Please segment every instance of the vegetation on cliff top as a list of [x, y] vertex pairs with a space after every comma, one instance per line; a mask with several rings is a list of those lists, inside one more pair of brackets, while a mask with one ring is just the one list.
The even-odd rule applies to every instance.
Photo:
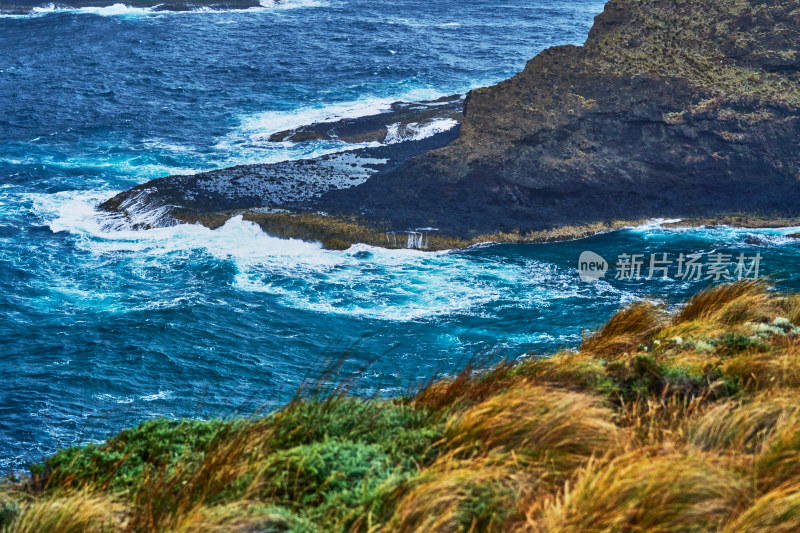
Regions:
[[[668, 76], [685, 80], [694, 88], [708, 91], [710, 98], [704, 107], [735, 106], [759, 104], [793, 110], [800, 106], [800, 85], [798, 75], [800, 64], [800, 6], [795, 2], [762, 2], [742, 0], [715, 0], [711, 1], [681, 0], [666, 2], [655, 0], [611, 2], [602, 17], [612, 25], [605, 32], [598, 28], [591, 33], [586, 46], [591, 52], [589, 63], [602, 71], [631, 76]], [[773, 117], [766, 109], [748, 113], [746, 118], [750, 121], [766, 120]], [[702, 105], [694, 111], [703, 112]]]
[[[662, 117], [665, 123], [674, 127], [695, 120], [715, 121], [727, 142], [743, 141], [751, 126], [761, 123], [794, 120], [800, 104], [800, 5], [795, 1], [724, 0], [611, 0], [597, 17], [584, 47], [556, 47], [537, 56], [519, 77], [521, 89], [507, 82], [473, 91], [476, 102], [468, 105], [463, 130], [469, 137], [480, 136], [488, 129], [496, 134], [508, 129], [508, 124], [494, 125], [492, 101], [509, 91], [522, 99], [511, 104], [531, 116], [521, 122], [515, 117], [513, 130], [522, 128], [528, 134], [536, 128], [562, 124], [565, 116], [574, 117], [593, 112], [624, 111], [630, 113], [641, 104], [639, 96], [670, 110]], [[558, 91], [539, 91], [537, 75], [556, 76], [554, 83], [569, 84]], [[633, 96], [627, 95], [627, 85], [635, 88]], [[651, 80], [655, 85], [643, 86], [641, 80]], [[559, 65], [570, 65], [565, 73]], [[521, 81], [533, 76], [532, 81]]]
[[111, 531], [651, 531], [792, 531], [800, 527], [800, 405], [796, 400], [800, 379], [800, 295], [780, 294], [757, 282], [721, 286], [699, 294], [674, 314], [648, 301], [621, 310], [601, 329], [585, 338], [579, 351], [507, 363], [475, 373], [470, 367], [455, 377], [429, 384], [413, 396], [394, 400], [363, 400], [339, 394], [299, 398], [271, 416], [248, 420], [176, 421], [152, 420], [101, 443], [62, 450], [33, 469], [30, 478], [4, 484], [0, 493], [0, 522], [5, 530], [22, 532]]

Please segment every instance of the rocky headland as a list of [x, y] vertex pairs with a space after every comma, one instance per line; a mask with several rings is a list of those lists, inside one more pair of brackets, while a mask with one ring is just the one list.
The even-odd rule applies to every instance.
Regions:
[[[800, 5], [793, 1], [717, 0], [611, 0], [596, 20], [584, 46], [557, 46], [541, 52], [511, 79], [467, 94], [460, 114], [460, 98], [395, 107], [387, 114], [328, 124], [318, 124], [273, 135], [272, 142], [306, 142], [335, 138], [349, 142], [378, 142], [382, 145], [312, 160], [234, 168], [191, 176], [160, 178], [121, 194], [99, 206], [124, 222], [141, 225], [199, 221], [214, 228], [232, 216], [245, 216], [273, 234], [325, 241], [332, 248], [357, 242], [431, 249], [465, 245], [482, 240], [527, 240], [577, 236], [632, 221], [654, 217], [744, 221], [794, 221], [800, 214]], [[428, 136], [414, 135], [423, 125], [450, 120], [461, 125]]]

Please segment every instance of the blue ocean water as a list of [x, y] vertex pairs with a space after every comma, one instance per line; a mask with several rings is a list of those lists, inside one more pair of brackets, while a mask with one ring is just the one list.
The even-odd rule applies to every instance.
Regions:
[[528, 245], [485, 245], [462, 251], [431, 253], [357, 246], [343, 252], [323, 251], [317, 244], [271, 238], [249, 223], [234, 219], [217, 231], [188, 225], [137, 232], [106, 230], [94, 206], [114, 193], [155, 177], [249, 163], [292, 159], [349, 148], [336, 143], [267, 143], [269, 133], [319, 120], [372, 113], [396, 100], [431, 99], [499, 81], [517, 72], [539, 51], [555, 44], [582, 43], [603, 2], [595, 0], [530, 0], [521, 2], [432, 0], [288, 0], [243, 12], [209, 11], [170, 13], [118, 6], [72, 10], [45, 8], [25, 16], [0, 16], [0, 464], [0, 468], [18, 468], [63, 446], [97, 440], [146, 418], [247, 414], [283, 403], [328, 360], [342, 359], [341, 378], [366, 369], [352, 386], [361, 394], [397, 395], [436, 374], [455, 371], [475, 357], [512, 358], [576, 347], [584, 331], [603, 323], [621, 304], [652, 295], [673, 305], [710, 281], [605, 279], [591, 284], [580, 282], [576, 270], [579, 253], [589, 249], [612, 261], [621, 253], [701, 253], [762, 254], [761, 273], [771, 275], [781, 288], [800, 288], [800, 245], [785, 236], [798, 228], [753, 231], [733, 228], [665, 229], [656, 223], [571, 242]]

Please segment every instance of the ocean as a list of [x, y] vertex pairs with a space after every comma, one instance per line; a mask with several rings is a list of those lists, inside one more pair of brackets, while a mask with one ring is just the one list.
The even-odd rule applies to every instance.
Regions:
[[[153, 178], [251, 163], [284, 161], [354, 148], [334, 141], [269, 143], [271, 133], [313, 122], [378, 113], [394, 101], [433, 99], [501, 81], [522, 69], [528, 59], [549, 46], [582, 43], [603, 2], [592, 0], [473, 1], [433, 0], [288, 0], [242, 11], [203, 10], [174, 13], [119, 5], [78, 9], [40, 8], [28, 15], [0, 15], [0, 462], [0, 469], [19, 469], [63, 447], [97, 441], [150, 417], [250, 416], [286, 403], [302, 385], [319, 378], [347, 382], [353, 394], [383, 396], [402, 395], [436, 376], [458, 371], [469, 362], [542, 356], [578, 346], [583, 335], [602, 324], [622, 305], [652, 296], [670, 307], [718, 279], [676, 275], [679, 254], [729, 255], [732, 278], [739, 255], [783, 289], [800, 289], [800, 241], [786, 236], [800, 229], [670, 228], [659, 221], [570, 242], [516, 245], [489, 243], [458, 251], [389, 250], [358, 245], [344, 251], [326, 251], [318, 244], [270, 237], [248, 222], [235, 218], [216, 231], [188, 225], [139, 231], [109, 229], [94, 206], [118, 192]], [[590, 250], [614, 264], [622, 253], [644, 257], [641, 279], [615, 279], [611, 272], [595, 282], [580, 281], [577, 258]], [[651, 255], [676, 260], [668, 276], [647, 276]]]

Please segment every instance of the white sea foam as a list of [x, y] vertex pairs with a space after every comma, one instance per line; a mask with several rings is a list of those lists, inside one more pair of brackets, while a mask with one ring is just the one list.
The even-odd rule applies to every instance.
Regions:
[[672, 219], [656, 218], [647, 221], [637, 226], [631, 227], [633, 229], [638, 232], [643, 232], [654, 229], [662, 229], [665, 224], [679, 223], [683, 219]]
[[240, 116], [238, 127], [217, 144], [217, 148], [227, 150], [244, 145], [259, 146], [263, 147], [271, 135], [278, 132], [290, 130], [303, 126], [317, 123], [332, 122], [344, 119], [353, 119], [378, 114], [389, 110], [392, 103], [400, 101], [411, 101], [434, 100], [447, 95], [439, 91], [426, 89], [420, 89], [389, 97], [367, 97], [353, 101], [335, 103], [318, 106], [309, 106], [285, 111], [275, 110]]
[[[393, 103], [400, 101], [413, 101], [434, 100], [446, 95], [440, 91], [420, 89], [389, 97], [365, 98], [348, 102], [342, 102], [319, 106], [310, 106], [284, 111], [268, 111], [240, 116], [238, 126], [218, 141], [214, 148], [230, 158], [230, 154], [236, 154], [235, 158], [225, 162], [231, 164], [270, 163], [314, 157], [370, 146], [378, 146], [378, 143], [355, 144], [338, 141], [320, 141], [309, 143], [273, 142], [269, 140], [274, 133], [291, 130], [308, 125], [369, 116], [388, 111]], [[394, 138], [391, 131], [387, 143], [423, 139], [455, 127], [457, 122], [451, 119], [439, 119], [427, 123], [410, 125], [401, 132], [396, 130]]]
[[[548, 263], [532, 262], [477, 261], [467, 252], [427, 252], [409, 249], [391, 250], [357, 244], [346, 251], [326, 251], [320, 244], [268, 236], [256, 225], [236, 217], [217, 230], [186, 224], [136, 231], [125, 229], [109, 230], [106, 218], [95, 211], [94, 206], [112, 193], [95, 191], [88, 193], [71, 192], [32, 195], [32, 210], [55, 232], [69, 232], [73, 237], [74, 245], [88, 252], [87, 269], [103, 261], [117, 264], [113, 271], [146, 280], [153, 268], [164, 269], [174, 262], [214, 260], [231, 264], [235, 269], [233, 284], [239, 290], [268, 297], [287, 307], [318, 312], [392, 321], [426, 320], [451, 315], [485, 316], [488, 305], [533, 309], [546, 307], [553, 298], [589, 297], [586, 288], [576, 284], [571, 271]], [[97, 308], [107, 305], [110, 311], [118, 312], [121, 305], [117, 298], [107, 297], [85, 303]], [[60, 292], [60, 298], [83, 301], [79, 287]], [[157, 307], [177, 305], [170, 294], [167, 301], [149, 303]]]
[[151, 7], [136, 7], [123, 3], [118, 3], [106, 6], [68, 7], [54, 3], [42, 6], [34, 7], [29, 14], [2, 14], [0, 17], [9, 18], [20, 18], [41, 17], [49, 14], [64, 13], [130, 18], [149, 16], [188, 15], [202, 13], [250, 13], [283, 11], [295, 9], [325, 7], [329, 5], [329, 1], [321, 0], [261, 0], [260, 5], [244, 9], [218, 9], [207, 7], [199, 7], [195, 9], [181, 11], [161, 10]]
[[160, 391], [154, 394], [140, 396], [140, 399], [144, 401], [149, 402], [160, 400], [165, 400], [173, 398], [174, 394], [170, 391]]
[[[392, 17], [384, 20], [386, 23], [392, 25], [400, 25], [415, 28], [430, 28], [430, 27], [442, 29], [452, 29], [461, 27], [461, 22], [448, 22], [444, 23], [436, 21], [427, 21], [415, 19], [411, 19], [402, 17]], [[480, 23], [486, 24], [485, 20]]]
[[395, 144], [411, 140], [421, 140], [449, 130], [455, 127], [459, 124], [456, 120], [448, 118], [440, 118], [427, 123], [420, 124], [414, 123], [407, 124], [401, 131], [401, 124], [399, 123], [389, 125], [385, 144]]
[[143, 8], [133, 7], [120, 2], [109, 6], [97, 7], [89, 7], [73, 8], [60, 6], [56, 4], [51, 4], [39, 7], [33, 7], [31, 16], [40, 16], [55, 13], [63, 13], [90, 14], [102, 16], [146, 16], [156, 12], [151, 8]]
[[[93, 208], [113, 193], [107, 191], [73, 192], [30, 195], [31, 210], [55, 232], [70, 232], [75, 246], [87, 252], [87, 269], [106, 261], [117, 265], [112, 271], [146, 281], [153, 273], [187, 261], [227, 263], [235, 268], [231, 284], [238, 290], [272, 299], [285, 307], [324, 313], [393, 321], [427, 320], [456, 315], [482, 316], [508, 309], [545, 309], [558, 300], [575, 299], [590, 305], [599, 300], [612, 300], [624, 304], [639, 298], [636, 293], [601, 281], [590, 285], [577, 283], [572, 267], [528, 258], [513, 260], [487, 260], [470, 252], [426, 252], [410, 249], [391, 250], [356, 244], [346, 251], [327, 251], [318, 243], [269, 236], [254, 224], [237, 217], [216, 230], [186, 224], [136, 231], [124, 228], [109, 229], [108, 219]], [[60, 299], [114, 312], [128, 310], [124, 301], [93, 287], [75, 287], [70, 270], [61, 284], [56, 278], [50, 280]], [[795, 241], [783, 237], [799, 228], [755, 230], [722, 227], [688, 229], [701, 238], [741, 245], [749, 234], [771, 239], [769, 245]], [[186, 300], [176, 301], [174, 293], [161, 298], [148, 297], [147, 306], [158, 308], [186, 305]], [[635, 231], [668, 237], [671, 231], [652, 227]], [[99, 296], [87, 299], [85, 291], [91, 289]], [[202, 298], [202, 289], [196, 295], [185, 298]]]
[[119, 396], [106, 393], [100, 393], [93, 396], [95, 399], [103, 402], [121, 404], [130, 404], [134, 402], [134, 398], [127, 396]]
[[330, 5], [328, 1], [322, 0], [261, 0], [260, 3], [262, 7], [269, 9], [280, 9], [284, 10], [315, 7], [326, 7]]
[[733, 244], [774, 245], [796, 244], [797, 240], [785, 236], [800, 232], [800, 226], [792, 227], [757, 228], [746, 228], [727, 225], [695, 226], [663, 226], [669, 223], [679, 223], [682, 219], [654, 219], [638, 226], [627, 228], [627, 230], [640, 235], [648, 239], [690, 234], [694, 237], [710, 241]]

